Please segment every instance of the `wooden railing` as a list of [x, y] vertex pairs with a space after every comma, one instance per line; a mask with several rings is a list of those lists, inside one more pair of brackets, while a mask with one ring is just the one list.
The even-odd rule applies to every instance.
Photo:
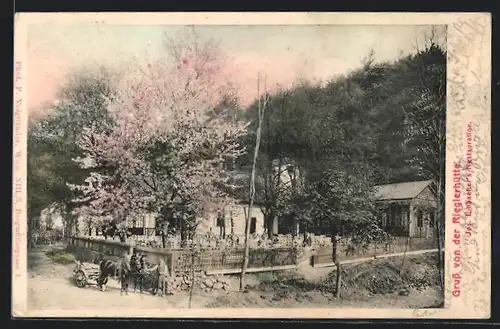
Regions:
[[[350, 252], [345, 244], [339, 242], [339, 248], [337, 251], [337, 260], [342, 261], [356, 259], [366, 257], [378, 256], [396, 253], [402, 253], [406, 251], [430, 250], [431, 249], [437, 248], [437, 242], [433, 237], [429, 238], [421, 238], [395, 237], [390, 243], [378, 245], [374, 244], [365, 249], [359, 249], [354, 252]], [[313, 264], [320, 264], [332, 262], [332, 246], [327, 246], [325, 247], [317, 248], [312, 260]]]
[[[167, 249], [136, 246], [134, 248], [140, 253], [145, 254], [147, 263], [152, 264], [158, 264], [160, 258], [163, 258], [171, 273], [180, 272], [188, 272], [194, 264], [195, 271], [210, 271], [242, 269], [244, 252], [242, 248], [202, 248], [193, 253], [190, 249], [173, 248]], [[343, 261], [366, 257], [378, 256], [401, 252], [423, 250], [437, 248], [434, 238], [417, 238], [397, 237], [390, 244], [380, 245], [372, 245], [367, 249], [359, 250], [355, 252], [348, 252], [345, 245], [341, 243], [337, 255], [338, 261]], [[71, 237], [67, 247], [72, 250], [80, 261], [94, 261], [101, 258], [118, 258], [132, 249], [133, 245], [110, 240], [95, 239], [84, 237]], [[250, 251], [248, 268], [262, 268], [279, 267], [296, 265], [301, 257], [299, 250], [292, 248], [252, 248]], [[313, 255], [310, 260], [311, 265], [332, 263], [332, 246], [313, 248]]]
[[[172, 273], [175, 272], [186, 272], [191, 270], [193, 264], [196, 271], [202, 271], [242, 268], [244, 251], [242, 248], [227, 248], [223, 249], [215, 248], [208, 248], [200, 249], [193, 253], [190, 249], [171, 249], [153, 248], [141, 246], [134, 246], [135, 250], [146, 255], [146, 261], [151, 264], [157, 264], [162, 257]], [[132, 245], [110, 240], [95, 239], [83, 237], [70, 237], [68, 243], [68, 248], [76, 254], [77, 259], [91, 262], [101, 258], [116, 258], [120, 257], [132, 249]], [[258, 267], [292, 265], [296, 264], [298, 254], [295, 249], [281, 248], [276, 248], [270, 249], [261, 248], [250, 250], [249, 267]]]

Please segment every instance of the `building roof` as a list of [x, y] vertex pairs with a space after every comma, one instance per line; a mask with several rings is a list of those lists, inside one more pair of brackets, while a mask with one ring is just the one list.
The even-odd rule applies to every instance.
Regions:
[[432, 180], [427, 180], [423, 181], [419, 181], [391, 184], [375, 186], [375, 191], [374, 195], [375, 199], [380, 200], [396, 200], [413, 199], [417, 197], [422, 191], [432, 183]]

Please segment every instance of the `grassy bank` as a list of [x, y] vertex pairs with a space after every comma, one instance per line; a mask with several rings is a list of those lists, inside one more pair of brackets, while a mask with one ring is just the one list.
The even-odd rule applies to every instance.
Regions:
[[342, 280], [340, 301], [335, 298], [336, 280], [336, 270], [331, 270], [322, 278], [312, 281], [307, 279], [297, 271], [255, 274], [252, 279], [247, 280], [253, 283], [248, 285], [245, 292], [239, 293], [241, 297], [221, 296], [208, 306], [212, 307], [242, 307], [260, 303], [264, 307], [280, 307], [284, 305], [292, 307], [296, 304], [312, 303], [310, 304], [334, 305], [341, 301], [348, 304], [363, 305], [371, 303], [381, 303], [388, 304], [405, 299], [411, 299], [407, 307], [442, 307], [443, 295], [439, 287], [439, 275], [436, 267], [437, 255], [431, 254], [406, 257], [380, 259], [364, 263], [344, 265], [341, 274]]

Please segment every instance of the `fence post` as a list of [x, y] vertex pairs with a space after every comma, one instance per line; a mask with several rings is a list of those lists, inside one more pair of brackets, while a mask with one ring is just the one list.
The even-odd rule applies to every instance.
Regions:
[[176, 257], [176, 251], [172, 251], [170, 254], [171, 256], [170, 261], [171, 275], [174, 276], [175, 276]]
[[340, 298], [341, 282], [341, 265], [339, 261], [337, 261], [336, 264], [337, 275], [336, 280], [336, 298]]

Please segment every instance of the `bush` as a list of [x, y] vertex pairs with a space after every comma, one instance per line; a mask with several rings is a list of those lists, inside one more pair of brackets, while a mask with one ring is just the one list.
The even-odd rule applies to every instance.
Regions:
[[73, 255], [68, 253], [63, 250], [57, 249], [53, 249], [55, 250], [50, 250], [46, 252], [46, 254], [50, 259], [56, 263], [61, 264], [65, 264], [63, 265], [69, 264], [74, 262], [75, 258]]

